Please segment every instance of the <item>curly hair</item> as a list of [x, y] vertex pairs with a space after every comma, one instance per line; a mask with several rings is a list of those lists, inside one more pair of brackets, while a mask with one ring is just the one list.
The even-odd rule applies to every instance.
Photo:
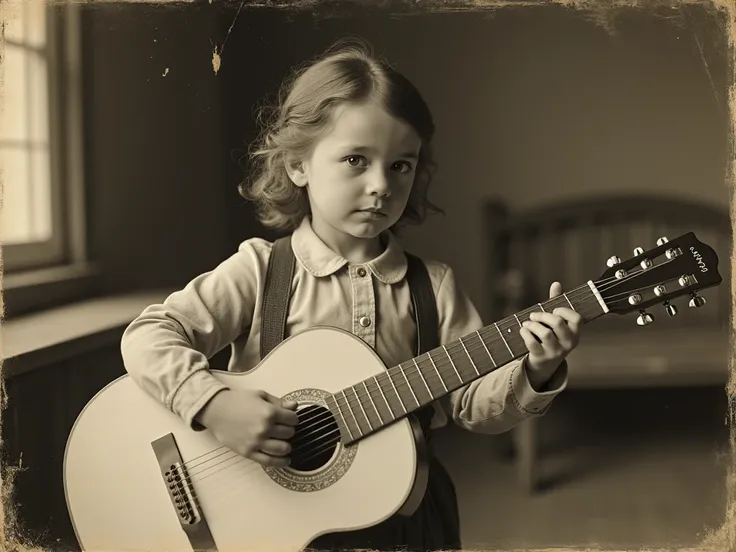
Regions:
[[428, 211], [443, 213], [441, 209], [428, 200], [428, 190], [436, 165], [432, 157], [431, 142], [435, 129], [431, 113], [420, 93], [409, 80], [383, 60], [373, 55], [368, 45], [359, 39], [338, 41], [317, 59], [294, 71], [281, 85], [276, 105], [262, 105], [257, 117], [261, 130], [249, 153], [251, 167], [239, 187], [240, 195], [255, 204], [257, 216], [264, 226], [280, 230], [294, 230], [310, 212], [307, 189], [293, 185], [286, 171], [287, 156], [307, 156], [317, 141], [329, 131], [334, 110], [343, 103], [375, 100], [391, 115], [411, 125], [422, 141], [414, 183], [405, 209], [395, 226], [423, 223]]

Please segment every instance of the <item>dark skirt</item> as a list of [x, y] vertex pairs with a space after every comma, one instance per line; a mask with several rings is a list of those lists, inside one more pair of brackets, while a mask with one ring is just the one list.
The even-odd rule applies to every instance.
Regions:
[[430, 410], [419, 417], [426, 436], [429, 458], [429, 472], [426, 492], [419, 506], [412, 516], [408, 517], [396, 515], [375, 526], [355, 531], [326, 534], [317, 538], [309, 545], [308, 549], [334, 552], [355, 549], [372, 549], [382, 551], [406, 550], [412, 552], [427, 552], [435, 550], [461, 550], [459, 514], [454, 484], [446, 470], [432, 452], [431, 435], [427, 427]]

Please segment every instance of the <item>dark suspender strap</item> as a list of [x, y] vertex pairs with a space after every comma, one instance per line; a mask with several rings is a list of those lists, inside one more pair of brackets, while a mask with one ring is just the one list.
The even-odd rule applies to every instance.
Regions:
[[262, 309], [260, 350], [262, 359], [284, 340], [286, 323], [295, 264], [295, 259], [291, 246], [291, 235], [276, 240], [273, 246], [267, 269]]
[[435, 298], [426, 266], [419, 258], [411, 254], [407, 253], [408, 268], [407, 277], [410, 288], [412, 301], [415, 313], [415, 318], [417, 329], [417, 342], [415, 351], [417, 356], [435, 348], [439, 346], [438, 330], [439, 324]]

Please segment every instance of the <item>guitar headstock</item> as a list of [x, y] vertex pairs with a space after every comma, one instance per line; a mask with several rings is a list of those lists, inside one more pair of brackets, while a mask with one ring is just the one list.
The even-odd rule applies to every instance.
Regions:
[[657, 242], [657, 247], [645, 251], [641, 248], [635, 248], [633, 257], [623, 261], [616, 257], [611, 257], [607, 263], [610, 268], [604, 272], [595, 284], [604, 302], [611, 313], [624, 314], [637, 311], [641, 313], [637, 321], [639, 325], [648, 325], [653, 318], [644, 310], [649, 306], [662, 303], [671, 317], [677, 313], [676, 307], [670, 303], [673, 299], [683, 296], [690, 296], [689, 307], [702, 307], [705, 303], [705, 299], [697, 295], [698, 290], [719, 285], [723, 280], [718, 271], [718, 256], [711, 247], [697, 239], [694, 233], [690, 232], [670, 241], [666, 238], [660, 238]]

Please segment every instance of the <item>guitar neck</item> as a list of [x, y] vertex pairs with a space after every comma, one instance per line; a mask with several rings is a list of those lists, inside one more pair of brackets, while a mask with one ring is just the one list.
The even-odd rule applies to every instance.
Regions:
[[479, 330], [424, 353], [363, 381], [339, 391], [329, 397], [327, 403], [344, 435], [343, 443], [348, 444], [369, 435], [528, 353], [519, 331], [523, 322], [534, 312], [550, 312], [559, 307], [567, 307], [578, 312], [586, 323], [607, 313], [606, 305], [592, 282], [588, 283], [564, 294], [516, 313]]

